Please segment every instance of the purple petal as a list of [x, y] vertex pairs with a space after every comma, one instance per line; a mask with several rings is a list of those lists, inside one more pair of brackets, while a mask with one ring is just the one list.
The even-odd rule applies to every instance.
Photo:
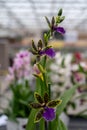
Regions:
[[65, 31], [63, 27], [54, 27], [54, 29], [55, 31], [60, 33], [63, 34], [65, 33]]
[[55, 53], [54, 49], [50, 48], [49, 49], [43, 50], [40, 52], [40, 55], [45, 55], [45, 54], [52, 58], [55, 56]]
[[46, 107], [44, 111], [43, 115], [42, 115], [45, 120], [50, 121], [54, 120], [56, 115], [55, 113], [55, 109]]

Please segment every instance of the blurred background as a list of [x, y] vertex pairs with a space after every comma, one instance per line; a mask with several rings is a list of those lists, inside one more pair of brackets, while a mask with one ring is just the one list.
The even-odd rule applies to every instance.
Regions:
[[[57, 34], [55, 34], [55, 45], [57, 48], [61, 48], [61, 50], [74, 51], [81, 51], [84, 53], [86, 53], [87, 40], [87, 1], [85, 0], [76, 0], [78, 1], [72, 0], [25, 0], [18, 0], [20, 1], [14, 0], [0, 0], [0, 57], [1, 69], [5, 69], [7, 68], [10, 63], [11, 65], [12, 57], [14, 56], [15, 52], [22, 48], [27, 48], [30, 46], [32, 38], [33, 39], [36, 41], [37, 44], [38, 39], [42, 38], [43, 37], [43, 33], [47, 31], [48, 30], [45, 18], [46, 15], [50, 20], [51, 17], [56, 15], [59, 9], [62, 8], [63, 10], [63, 15], [66, 17], [64, 21], [61, 26], [65, 27], [66, 33], [64, 36], [60, 36], [57, 32]], [[3, 59], [2, 57], [3, 55]]]
[[[49, 42], [50, 46], [52, 43], [57, 52], [59, 49], [61, 53], [67, 53], [65, 54], [78, 52], [82, 54], [86, 63], [87, 59], [87, 0], [0, 0], [0, 92], [1, 94], [8, 90], [6, 81], [4, 83], [5, 76], [7, 72], [9, 66], [12, 66], [14, 57], [17, 52], [22, 49], [27, 49], [31, 47], [31, 43], [32, 39], [33, 39], [37, 45], [37, 43], [39, 39], [43, 39], [43, 34], [48, 31], [48, 27], [45, 18], [46, 15], [50, 20], [52, 16], [56, 16], [57, 13], [60, 8], [64, 9], [63, 10], [63, 16], [65, 16], [65, 19], [61, 25], [65, 28], [66, 32], [64, 35], [60, 35], [59, 33], [55, 33], [54, 36], [53, 40]], [[0, 98], [0, 104], [5, 105], [6, 103], [3, 98]], [[0, 110], [0, 113], [2, 113], [2, 110]]]

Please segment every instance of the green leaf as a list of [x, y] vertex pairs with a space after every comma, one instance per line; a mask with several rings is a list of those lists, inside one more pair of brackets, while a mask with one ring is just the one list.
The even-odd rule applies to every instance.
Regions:
[[[67, 130], [67, 128], [66, 127], [62, 120], [59, 119], [59, 128], [57, 128], [57, 130]], [[60, 128], [60, 129], [59, 128]]]
[[60, 98], [62, 101], [62, 103], [58, 106], [56, 111], [58, 116], [61, 114], [66, 106], [66, 105], [74, 93], [77, 88], [78, 87], [79, 87], [78, 83], [77, 85], [73, 86], [69, 89], [64, 92], [64, 93]]
[[79, 72], [81, 72], [85, 74], [86, 74], [86, 73], [83, 67], [79, 64]]
[[64, 69], [65, 65], [65, 59], [64, 57], [61, 63], [61, 67], [63, 67]]
[[[39, 130], [45, 130], [45, 120], [42, 118], [40, 121], [39, 126]], [[37, 128], [36, 130], [38, 130]]]
[[86, 114], [87, 110], [87, 109], [85, 109], [77, 113], [77, 115], [81, 115]]
[[[57, 122], [59, 116], [63, 111], [66, 106], [66, 105], [72, 96], [79, 85], [78, 84], [74, 86], [71, 86], [73, 87], [69, 89], [64, 92], [64, 93], [60, 98], [62, 101], [62, 103], [57, 107], [56, 112], [56, 118], [57, 119], [53, 120], [52, 124], [52, 128], [56, 130], [62, 130], [60, 129], [61, 128], [57, 129], [58, 123], [57, 125], [58, 120]], [[62, 129], [65, 130], [67, 129]], [[55, 125], [55, 123], [56, 123], [56, 124]]]
[[65, 125], [62, 121], [63, 120], [61, 120], [57, 117], [56, 116], [55, 122], [51, 122], [51, 130], [67, 130], [66, 126]]
[[34, 120], [35, 116], [37, 111], [34, 109], [33, 109], [30, 114], [28, 120], [27, 127], [26, 125], [26, 130], [34, 130], [35, 125]]

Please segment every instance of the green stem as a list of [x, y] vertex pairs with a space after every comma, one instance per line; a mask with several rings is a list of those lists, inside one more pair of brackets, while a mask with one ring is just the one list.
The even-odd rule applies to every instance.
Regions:
[[39, 127], [39, 130], [45, 130], [45, 123], [44, 119], [41, 119]]
[[45, 91], [47, 91], [47, 86], [48, 88], [47, 84], [46, 75], [47, 74], [43, 73], [44, 85]]
[[48, 88], [49, 100], [51, 100], [51, 87], [50, 89], [51, 85], [49, 82], [48, 87]]
[[45, 130], [48, 130], [47, 123], [45, 120]]
[[45, 56], [43, 60], [43, 68], [45, 69], [46, 68], [46, 64], [47, 56]]
[[48, 130], [51, 130], [51, 122], [48, 122]]
[[40, 93], [43, 98], [44, 95], [44, 83], [40, 78]]
[[[50, 89], [51, 85], [49, 82], [48, 87], [49, 100], [51, 100], [51, 87]], [[51, 130], [51, 122], [48, 122], [48, 130]]]

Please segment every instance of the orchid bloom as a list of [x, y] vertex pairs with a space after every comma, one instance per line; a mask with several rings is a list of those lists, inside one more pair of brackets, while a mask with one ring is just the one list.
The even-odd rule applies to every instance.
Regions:
[[59, 27], [55, 26], [54, 25], [53, 30], [62, 34], [65, 34], [65, 29], [63, 27]]
[[35, 92], [35, 99], [39, 102], [37, 103], [31, 103], [30, 106], [35, 109], [38, 109], [38, 113], [37, 111], [34, 121], [35, 122], [39, 122], [41, 118], [43, 118], [47, 121], [51, 121], [55, 119], [56, 114], [55, 107], [61, 103], [62, 101], [60, 99], [54, 100], [49, 101], [49, 97], [47, 93], [44, 94], [44, 98], [42, 98], [39, 94]]
[[40, 55], [46, 55], [50, 57], [51, 58], [55, 57], [55, 52], [53, 48], [47, 48], [49, 49], [45, 49], [40, 51]]

